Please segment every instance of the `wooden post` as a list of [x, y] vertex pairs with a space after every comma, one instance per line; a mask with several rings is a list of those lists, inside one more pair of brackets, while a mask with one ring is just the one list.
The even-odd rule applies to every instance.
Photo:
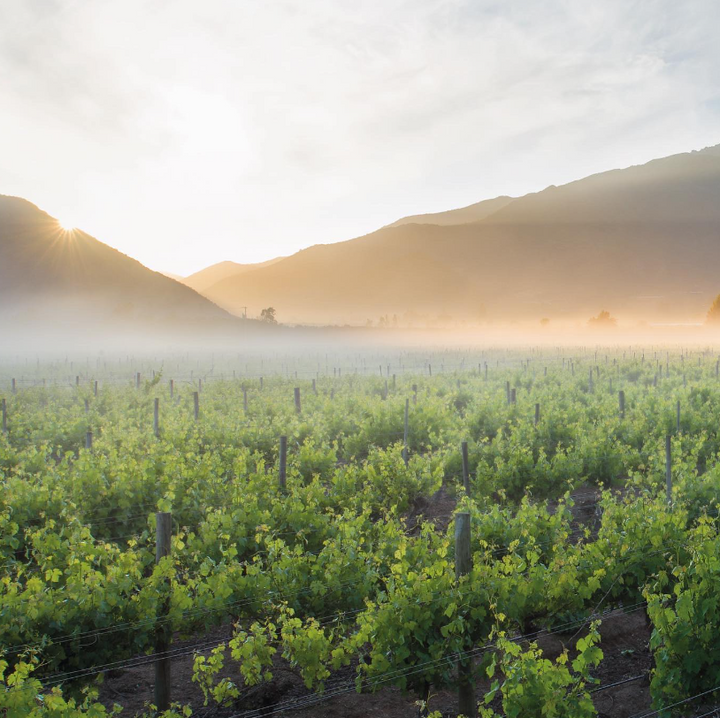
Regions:
[[468, 445], [466, 441], [461, 443], [462, 459], [463, 485], [466, 495], [470, 496], [469, 462], [468, 451]]
[[619, 400], [619, 410], [620, 418], [625, 418], [625, 392], [621, 389], [618, 394]]
[[1, 402], [2, 422], [2, 432], [6, 434], [8, 433], [7, 420], [7, 410], [6, 399], [2, 398]]
[[678, 435], [680, 432], [681, 410], [681, 405], [680, 400], [677, 401], [676, 412], [676, 428]]
[[174, 398], [174, 380], [172, 379], [170, 379], [169, 386], [170, 393], [170, 397], [171, 399]]
[[516, 394], [516, 388], [512, 388], [511, 390], [510, 397], [510, 403], [514, 405], [516, 404], [517, 395]]
[[417, 399], [418, 389], [417, 384], [413, 384], [412, 387], [414, 393], [413, 398], [413, 404], [416, 405], [417, 403]]
[[263, 390], [264, 381], [262, 375], [260, 378], [260, 390]]
[[194, 414], [194, 418], [196, 422], [197, 421], [199, 417], [199, 394], [197, 391], [193, 393]]
[[[169, 710], [171, 702], [170, 689], [171, 659], [163, 656], [155, 661], [155, 675], [154, 700], [157, 711], [161, 712]], [[172, 514], [168, 512], [156, 512], [156, 564], [160, 563], [161, 559], [171, 554]], [[170, 645], [170, 632], [167, 624], [157, 625], [155, 639], [155, 656], [160, 656], [167, 653]], [[159, 602], [157, 619], [162, 620], [166, 617], [169, 607], [169, 598], [170, 584], [166, 581], [163, 600]]]
[[84, 400], [84, 410], [87, 415], [89, 412], [89, 401], [86, 397]]
[[247, 389], [244, 385], [242, 389], [243, 393], [243, 405], [245, 414], [249, 413], [248, 412], [248, 400]]
[[294, 398], [296, 413], [299, 414], [301, 413], [301, 405], [300, 388], [295, 386], [294, 391]]
[[312, 380], [312, 389], [314, 394], [317, 395], [316, 379], [314, 377]]
[[11, 388], [12, 394], [16, 394], [16, 379], [14, 378], [12, 378], [11, 383]]
[[429, 376], [432, 376], [432, 368], [431, 364], [428, 364], [429, 374]]
[[153, 425], [154, 435], [159, 438], [160, 433], [159, 420], [159, 398], [154, 398], [154, 412]]
[[286, 472], [287, 450], [287, 436], [280, 436], [279, 459], [279, 485], [282, 492], [286, 492]]
[[86, 431], [85, 443], [85, 447], [86, 449], [90, 449], [92, 448], [93, 440], [93, 434], [91, 430]]
[[409, 457], [408, 443], [409, 427], [409, 399], [406, 398], [405, 406], [404, 419], [404, 437], [403, 441], [404, 445], [403, 452], [403, 458], [406, 466], [408, 465]]
[[94, 396], [97, 397], [98, 393], [98, 381], [96, 380], [94, 381], [93, 392]]
[[199, 378], [198, 381], [198, 392], [199, 394], [202, 390], [202, 378]]
[[[456, 579], [469, 574], [472, 568], [471, 539], [471, 520], [470, 513], [463, 512], [455, 514], [455, 565]], [[474, 716], [477, 710], [472, 679], [472, 660], [468, 658], [461, 658], [458, 662], [458, 675], [459, 699], [458, 712], [466, 716]]]
[[671, 437], [668, 433], [666, 436], [665, 446], [666, 450], [666, 496], [668, 504], [672, 504], [672, 480], [671, 457]]
[[510, 382], [506, 381], [505, 389], [506, 391], [506, 401], [508, 405], [511, 403]]
[[535, 407], [535, 412], [534, 423], [535, 427], [537, 427], [539, 423], [540, 419], [540, 404], [536, 402]]
[[593, 393], [594, 388], [593, 383], [593, 371], [591, 367], [589, 370], [589, 391]]
[[135, 377], [136, 381], [135, 380], [136, 389], [139, 389], [140, 387], [141, 376], [140, 372], [137, 372]]

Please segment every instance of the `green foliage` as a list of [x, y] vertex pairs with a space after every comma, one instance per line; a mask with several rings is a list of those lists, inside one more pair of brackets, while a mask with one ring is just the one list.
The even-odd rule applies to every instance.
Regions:
[[651, 680], [651, 691], [657, 706], [668, 705], [686, 697], [710, 690], [720, 684], [720, 648], [716, 639], [720, 626], [720, 543], [709, 524], [704, 524], [695, 536], [690, 559], [687, 564], [675, 566], [669, 576], [662, 575], [647, 589], [648, 613], [653, 624], [653, 631], [650, 645], [656, 658]]
[[[598, 682], [590, 676], [591, 669], [597, 667], [603, 658], [603, 652], [598, 646], [600, 639], [597, 622], [593, 622], [586, 636], [577, 642], [575, 659], [570, 660], [567, 648], [554, 662], [544, 657], [541, 650], [534, 643], [524, 650], [519, 644], [501, 636], [497, 643], [501, 656], [499, 663], [495, 653], [486, 673], [492, 679], [498, 667], [503, 678], [494, 680], [490, 691], [484, 697], [485, 705], [489, 704], [498, 694], [502, 696], [503, 711], [506, 718], [591, 718], [598, 715], [586, 685]], [[480, 707], [481, 718], [498, 718], [498, 713], [488, 708]]]
[[[229, 643], [195, 659], [194, 679], [210, 705], [230, 706], [241, 689], [227, 677], [237, 666], [246, 687], [270, 680], [280, 659], [313, 690], [321, 691], [334, 672], [357, 658], [357, 686], [365, 691], [392, 685], [427, 698], [427, 687], [455, 687], [457, 654], [476, 649], [504, 631], [505, 638], [591, 616], [597, 611], [649, 601], [656, 666], [652, 693], [658, 705], [720, 681], [720, 659], [710, 637], [717, 634], [715, 607], [720, 435], [720, 388], [710, 364], [685, 361], [686, 388], [676, 359], [672, 374], [654, 387], [655, 363], [630, 356], [602, 367], [589, 391], [589, 360], [577, 360], [576, 375], [556, 362], [546, 374], [527, 365], [476, 372], [399, 375], [394, 389], [378, 376], [316, 377], [317, 396], [306, 380], [267, 376], [263, 388], [247, 380], [248, 410], [244, 413], [241, 382], [204, 380], [199, 421], [193, 421], [191, 393], [198, 384], [176, 382], [173, 402], [163, 392], [168, 365], [143, 387], [101, 385], [97, 398], [83, 387], [35, 387], [7, 397], [10, 432], [0, 436], [0, 648], [4, 653], [4, 702], [19, 715], [98, 715], [88, 680], [68, 684], [67, 694], [46, 691], [40, 704], [38, 681], [53, 673], [86, 668], [150, 652], [158, 631], [191, 635], [224, 623], [238, 626]], [[536, 705], [564, 694], [585, 701], [586, 667], [547, 661], [533, 648], [516, 653], [513, 643], [499, 643], [504, 700], [533, 715], [513, 686], [531, 686]], [[454, 576], [453, 501], [471, 514], [473, 569], [460, 581]], [[173, 512], [173, 554], [155, 566], [154, 512]], [[665, 501], [664, 435], [672, 432], [673, 505]], [[277, 481], [279, 435], [288, 436], [287, 486], [282, 492]], [[417, 405], [411, 398], [407, 464], [402, 454], [404, 406], [418, 384]], [[582, 523], [571, 492], [599, 497]], [[468, 441], [471, 491], [463, 492], [460, 442]], [[161, 436], [152, 432], [152, 403], [161, 396]], [[303, 394], [302, 414], [296, 413], [291, 392], [299, 384]], [[618, 417], [616, 389], [626, 391], [625, 418]], [[505, 380], [517, 389], [517, 404], [505, 402]], [[681, 434], [675, 430], [676, 400], [682, 404]], [[91, 451], [83, 447], [88, 426], [96, 437]], [[430, 499], [442, 487], [442, 516]], [[593, 666], [592, 645], [578, 648]], [[534, 424], [534, 403], [542, 404], [540, 424]], [[57, 713], [33, 712], [56, 702]], [[107, 632], [108, 640], [92, 641], [96, 631]]]

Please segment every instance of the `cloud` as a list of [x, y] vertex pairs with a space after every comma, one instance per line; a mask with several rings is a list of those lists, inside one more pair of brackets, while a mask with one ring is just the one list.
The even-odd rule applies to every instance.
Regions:
[[571, 0], [462, 1], [458, 0], [313, 0], [295, 1], [223, 0], [200, 4], [187, 0], [111, 3], [5, 0], [0, 13], [0, 131], [7, 148], [0, 159], [0, 192], [24, 195], [52, 212], [74, 215], [83, 228], [154, 267], [188, 272], [207, 261], [263, 259], [311, 244], [348, 238], [410, 213], [444, 209], [500, 194], [519, 194], [595, 172], [717, 142], [720, 51], [714, 37], [720, 6], [714, 0], [576, 3]]

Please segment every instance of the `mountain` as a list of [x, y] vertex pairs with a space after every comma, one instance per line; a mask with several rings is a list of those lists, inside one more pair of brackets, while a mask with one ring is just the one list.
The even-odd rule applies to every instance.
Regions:
[[432, 224], [440, 226], [463, 224], [483, 220], [511, 203], [514, 198], [502, 196], [489, 200], [485, 200], [462, 208], [434, 213], [414, 215], [400, 219], [387, 226], [394, 227], [409, 224]]
[[138, 262], [79, 230], [63, 231], [57, 220], [24, 199], [0, 195], [0, 317], [6, 322], [12, 320], [18, 325], [40, 322], [53, 329], [59, 326], [109, 327], [114, 324], [138, 327], [151, 325], [155, 327], [215, 323], [222, 325], [243, 324], [193, 290], [159, 273], [150, 270]]
[[605, 308], [626, 318], [656, 320], [702, 318], [713, 297], [720, 291], [720, 150], [719, 146], [652, 161], [644, 165], [601, 173], [561, 186], [513, 199], [503, 197], [445, 213], [407, 218], [363, 237], [334, 244], [313, 246], [270, 266], [221, 280], [205, 290], [206, 296], [235, 314], [246, 305], [251, 315], [273, 305], [281, 321], [312, 322], [359, 322], [382, 315], [449, 314], [456, 318], [502, 320], [553, 318], [587, 318]]
[[204, 293], [210, 287], [218, 282], [230, 277], [239, 275], [255, 269], [271, 265], [282, 260], [284, 257], [279, 257], [259, 263], [242, 264], [230, 261], [224, 261], [210, 266], [184, 278], [178, 278], [178, 280], [200, 293]]

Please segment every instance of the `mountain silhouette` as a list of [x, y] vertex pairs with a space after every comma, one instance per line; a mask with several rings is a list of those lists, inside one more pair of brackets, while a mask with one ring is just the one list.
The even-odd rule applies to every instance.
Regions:
[[586, 318], [605, 308], [620, 316], [650, 319], [702, 318], [720, 287], [720, 150], [720, 146], [655, 160], [643, 165], [606, 172], [514, 199], [501, 197], [458, 210], [406, 218], [365, 236], [334, 244], [312, 246], [274, 264], [222, 279], [204, 290], [206, 296], [235, 314], [247, 305], [251, 314], [266, 306], [275, 307], [281, 320], [303, 322], [358, 322], [381, 315], [447, 314], [459, 319], [485, 318], [490, 321], [563, 317]]
[[150, 270], [137, 261], [106, 245], [81, 230], [63, 231], [57, 220], [24, 199], [0, 195], [0, 318], [20, 324], [24, 322], [43, 322], [49, 326], [56, 326], [58, 322], [76, 326], [108, 325], [114, 321], [135, 326], [211, 322], [240, 323], [226, 312], [190, 288], [162, 274]]
[[243, 264], [230, 261], [224, 261], [207, 267], [184, 278], [178, 277], [179, 281], [200, 293], [207, 291], [207, 289], [218, 282], [231, 277], [235, 277], [246, 272], [263, 267], [271, 265], [282, 260], [284, 257], [279, 257], [264, 262], [256, 263]]

